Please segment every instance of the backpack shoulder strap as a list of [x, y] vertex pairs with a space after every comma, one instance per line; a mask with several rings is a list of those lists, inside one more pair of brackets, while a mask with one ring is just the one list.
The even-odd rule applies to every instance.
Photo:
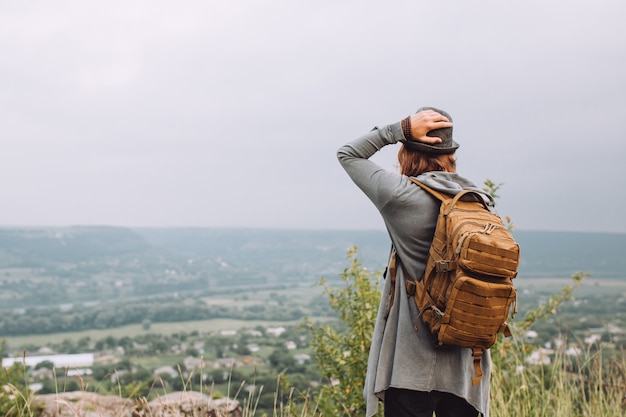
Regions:
[[448, 207], [450, 208], [454, 207], [459, 200], [464, 196], [468, 194], [473, 194], [477, 197], [477, 202], [481, 203], [487, 211], [491, 211], [491, 209], [480, 193], [472, 190], [463, 190], [459, 192], [453, 197], [447, 195], [438, 191], [437, 191], [412, 177], [408, 179], [435, 197], [442, 202], [453, 200]]
[[451, 199], [451, 197], [447, 196], [441, 192], [437, 191], [412, 177], [409, 177], [409, 180], [417, 185], [439, 200], [443, 202]]

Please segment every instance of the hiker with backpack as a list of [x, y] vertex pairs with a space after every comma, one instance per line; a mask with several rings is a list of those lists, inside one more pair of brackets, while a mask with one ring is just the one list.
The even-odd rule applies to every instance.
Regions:
[[[337, 155], [341, 164], [350, 177], [379, 210], [389, 234], [393, 250], [385, 276], [384, 285], [369, 356], [364, 392], [368, 417], [375, 415], [378, 411], [379, 401], [383, 401], [385, 417], [432, 417], [433, 411], [437, 417], [468, 416], [476, 417], [479, 413], [488, 417], [491, 362], [488, 348], [492, 342], [474, 350], [458, 346], [443, 346], [422, 319], [439, 310], [431, 305], [428, 312], [419, 313], [415, 286], [422, 283], [442, 203], [425, 189], [433, 189], [445, 199], [469, 189], [471, 196], [462, 200], [473, 200], [490, 211], [494, 200], [470, 181], [456, 173], [456, 151], [459, 146], [452, 138], [452, 118], [445, 112], [428, 106], [399, 122], [376, 128], [339, 149]], [[401, 143], [398, 153], [400, 173], [385, 170], [369, 159], [382, 147]], [[438, 269], [456, 268], [456, 262]], [[411, 179], [416, 180], [427, 187], [417, 185]], [[509, 249], [497, 249], [498, 256], [504, 251]], [[491, 233], [491, 223], [484, 229]], [[472, 231], [470, 237], [481, 233]], [[440, 312], [444, 317], [448, 312]]]

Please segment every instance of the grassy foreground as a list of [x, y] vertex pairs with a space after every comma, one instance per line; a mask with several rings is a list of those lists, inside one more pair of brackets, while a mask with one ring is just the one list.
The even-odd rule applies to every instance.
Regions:
[[[543, 365], [530, 365], [526, 359], [537, 346], [524, 345], [520, 331], [512, 338], [498, 343], [491, 349], [494, 367], [491, 377], [491, 415], [495, 417], [531, 417], [540, 416], [563, 417], [623, 417], [626, 413], [626, 355], [613, 344], [601, 342], [589, 345], [588, 349], [571, 351], [571, 346], [564, 342], [561, 348], [556, 348], [547, 355], [551, 359]], [[244, 383], [239, 386], [229, 387], [226, 396], [238, 400], [242, 406], [244, 417], [263, 417], [267, 415], [285, 417], [355, 417], [363, 413], [351, 413], [343, 400], [337, 403], [342, 406], [329, 409], [322, 407], [326, 399], [312, 392], [296, 392], [281, 375], [277, 375], [275, 386], [256, 387], [251, 391], [244, 390]], [[26, 387], [28, 383], [25, 369], [16, 366], [0, 371], [0, 416], [13, 417], [36, 417], [38, 411], [32, 401], [33, 397]], [[562, 292], [551, 298], [539, 308], [528, 313], [519, 330], [523, 330], [524, 326], [541, 320], [553, 314], [563, 302], [569, 299], [574, 288], [584, 276], [580, 274], [574, 278], [574, 286], [564, 287]], [[348, 285], [346, 294], [329, 293], [333, 302], [340, 298], [348, 303], [355, 302], [362, 304], [363, 298], [359, 292], [353, 293], [352, 277], [366, 277], [366, 272], [354, 258], [351, 268], [344, 273]], [[322, 346], [325, 360], [344, 359], [339, 368], [344, 381], [350, 380], [345, 376], [353, 371], [356, 367], [346, 364], [345, 355], [331, 355], [334, 351]], [[260, 412], [257, 407], [261, 393], [274, 391], [274, 410]], [[136, 396], [138, 387], [119, 386], [120, 397], [135, 399], [140, 404], [145, 403], [146, 398]], [[184, 386], [187, 391], [211, 392], [211, 387], [189, 385]], [[340, 390], [355, 394], [362, 388], [355, 386], [362, 378]], [[336, 389], [334, 385], [321, 392], [330, 397]], [[149, 396], [161, 390], [155, 383]], [[191, 381], [192, 376], [180, 376]], [[374, 299], [379, 299], [379, 294], [373, 294]], [[348, 322], [348, 332], [353, 327]], [[59, 386], [59, 392], [64, 392], [63, 387]], [[357, 352], [351, 346], [349, 352]], [[372, 319], [364, 320], [371, 325]], [[329, 410], [322, 415], [321, 409]], [[371, 329], [363, 334], [371, 334]]]
[[566, 356], [565, 350], [557, 351], [551, 364], [540, 366], [529, 366], [521, 355], [529, 349], [525, 346], [519, 345], [508, 352], [500, 350], [507, 364], [502, 367], [494, 367], [491, 382], [491, 415], [495, 417], [521, 416], [582, 417], [602, 416], [609, 417], [622, 417], [626, 415], [626, 360], [622, 351], [610, 359], [605, 359], [603, 350], [588, 351], [574, 357]]
[[[603, 350], [586, 352], [573, 359], [558, 351], [552, 364], [541, 366], [526, 366], [521, 355], [527, 348], [523, 345], [500, 347], [503, 356], [503, 368], [493, 369], [492, 382], [491, 415], [495, 417], [517, 416], [522, 417], [548, 416], [555, 417], [623, 417], [626, 413], [626, 362], [621, 354], [621, 360], [603, 360]], [[233, 387], [229, 394], [241, 403], [244, 417], [263, 417], [267, 414], [257, 413], [255, 396], [260, 395], [260, 391], [274, 389], [276, 401], [273, 416], [290, 417], [323, 417], [317, 406], [320, 399], [309, 394], [295, 393], [293, 389], [283, 388], [280, 375], [276, 387], [259, 387], [255, 392], [243, 393], [239, 387]], [[0, 415], [10, 417], [36, 417], [38, 412], [32, 402], [32, 397], [27, 390], [19, 388], [19, 379], [24, 376], [17, 368], [11, 375], [5, 369], [3, 377], [17, 378], [18, 385], [6, 380], [0, 388]], [[119, 392], [125, 392], [124, 386]]]

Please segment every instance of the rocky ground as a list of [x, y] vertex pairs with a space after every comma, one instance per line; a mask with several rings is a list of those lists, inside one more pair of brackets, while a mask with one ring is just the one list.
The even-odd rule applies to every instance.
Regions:
[[242, 410], [237, 401], [226, 399], [213, 399], [207, 395], [196, 392], [177, 392], [165, 395], [146, 403], [136, 401], [115, 396], [105, 396], [87, 392], [78, 391], [58, 394], [35, 395], [32, 405], [32, 410], [41, 410], [40, 417], [242, 417]]

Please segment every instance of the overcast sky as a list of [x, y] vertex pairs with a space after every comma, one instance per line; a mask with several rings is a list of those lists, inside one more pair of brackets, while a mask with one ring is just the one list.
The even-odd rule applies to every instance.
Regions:
[[[376, 126], [398, 121], [422, 106], [442, 107], [454, 117], [459, 172], [480, 185], [487, 178], [502, 184], [497, 212], [511, 217], [520, 230], [606, 231], [626, 233], [626, 2], [620, 0], [432, 1], [294, 0], [154, 1], [4, 1], [0, 2], [0, 226], [55, 226], [78, 225], [250, 227], [321, 229], [380, 229], [385, 226], [373, 206], [343, 172], [335, 157], [338, 147]], [[374, 158], [387, 169], [396, 169], [394, 146]]]

